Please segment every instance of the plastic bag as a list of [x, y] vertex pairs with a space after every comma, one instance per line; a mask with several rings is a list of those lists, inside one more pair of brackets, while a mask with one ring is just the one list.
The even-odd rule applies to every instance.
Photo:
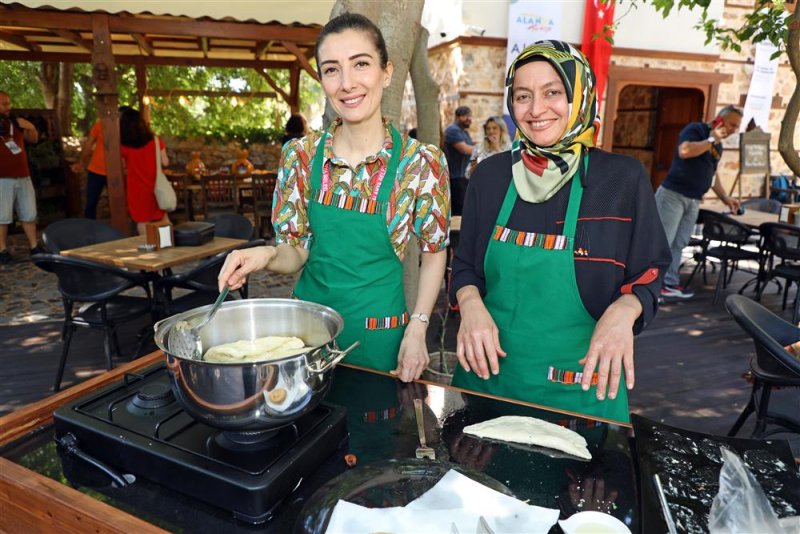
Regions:
[[711, 534], [757, 532], [765, 534], [785, 534], [768, 500], [761, 487], [739, 457], [734, 453], [723, 447], [721, 450], [724, 463], [720, 473], [719, 485], [720, 489], [718, 494], [713, 500], [709, 517], [709, 529]]

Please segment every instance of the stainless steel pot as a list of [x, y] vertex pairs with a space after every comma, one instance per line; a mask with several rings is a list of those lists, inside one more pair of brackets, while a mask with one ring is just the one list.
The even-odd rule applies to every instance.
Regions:
[[165, 353], [174, 395], [188, 413], [201, 422], [228, 431], [254, 431], [274, 429], [290, 423], [317, 406], [329, 389], [331, 370], [357, 343], [343, 351], [338, 350], [335, 340], [343, 328], [343, 320], [340, 314], [328, 307], [310, 302], [286, 299], [249, 299], [223, 303], [213, 320], [199, 331], [204, 350], [220, 344], [268, 336], [296, 336], [303, 340], [309, 349], [303, 353], [274, 360], [254, 363], [211, 363], [196, 359], [187, 359], [171, 353], [169, 349], [169, 336], [178, 321], [196, 322], [206, 314], [210, 306], [205, 306], [169, 317], [155, 324], [155, 343]]

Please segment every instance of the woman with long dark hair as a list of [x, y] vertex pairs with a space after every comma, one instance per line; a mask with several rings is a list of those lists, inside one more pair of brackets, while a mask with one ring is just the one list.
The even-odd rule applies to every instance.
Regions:
[[[120, 117], [121, 154], [126, 170], [126, 185], [128, 210], [132, 219], [137, 225], [137, 232], [144, 236], [147, 222], [170, 222], [167, 213], [159, 208], [154, 191], [157, 171], [156, 162], [155, 136], [139, 111], [129, 107], [122, 107]], [[169, 163], [164, 142], [158, 138], [160, 156], [162, 167], [166, 167]]]
[[[425, 336], [429, 317], [442, 285], [449, 230], [449, 191], [446, 161], [438, 148], [404, 137], [381, 115], [381, 98], [392, 77], [393, 70], [382, 34], [375, 24], [362, 15], [347, 13], [330, 20], [319, 34], [316, 49], [318, 70], [326, 97], [338, 117], [322, 135], [313, 134], [288, 142], [283, 149], [273, 207], [273, 221], [278, 245], [232, 252], [220, 273], [220, 286], [240, 287], [249, 273], [262, 268], [281, 273], [303, 271], [293, 291], [296, 297], [330, 306], [340, 312], [346, 322], [337, 342], [343, 348], [358, 340], [361, 345], [345, 358], [345, 362], [393, 373], [406, 382], [419, 377], [429, 362]], [[407, 311], [403, 288], [403, 259], [412, 235], [418, 237], [422, 251], [421, 269], [415, 309]]]

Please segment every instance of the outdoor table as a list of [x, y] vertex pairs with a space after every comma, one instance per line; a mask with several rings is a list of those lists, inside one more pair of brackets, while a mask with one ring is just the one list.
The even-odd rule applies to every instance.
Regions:
[[[712, 203], [701, 203], [700, 208], [730, 216], [734, 220], [749, 227], [754, 234], [758, 236], [758, 229], [761, 224], [766, 223], [775, 223], [779, 222], [779, 214], [746, 209], [744, 213], [740, 215], [730, 213], [729, 208], [725, 205], [719, 202]], [[764, 277], [764, 268], [763, 261], [759, 261], [759, 267], [754, 277], [744, 283], [739, 292], [743, 292], [747, 287], [754, 283], [756, 292], [759, 290], [760, 284]]]
[[158, 273], [170, 268], [202, 259], [223, 252], [231, 250], [247, 242], [245, 240], [219, 237], [215, 237], [205, 244], [198, 246], [190, 246], [170, 247], [155, 251], [138, 251], [138, 246], [145, 244], [146, 240], [144, 236], [135, 236], [116, 240], [110, 241], [62, 251], [61, 255], [84, 259], [131, 270], [137, 270]]
[[[335, 453], [282, 504], [271, 521], [258, 527], [259, 532], [292, 532], [303, 505], [320, 486], [347, 469], [343, 454], [356, 454], [358, 466], [395, 459], [413, 459], [419, 442], [414, 416], [413, 398], [423, 398], [428, 444], [436, 450], [437, 459], [459, 463], [482, 472], [507, 486], [518, 498], [537, 505], [560, 509], [568, 516], [587, 504], [581, 498], [607, 499], [608, 512], [629, 524], [633, 532], [638, 532], [640, 519], [629, 427], [562, 412], [540, 409], [533, 405], [482, 395], [435, 383], [420, 381], [406, 385], [385, 373], [344, 365], [337, 366], [326, 402], [345, 407], [349, 441]], [[9, 512], [0, 521], [0, 529], [13, 523], [33, 530], [45, 524], [48, 529], [115, 532], [155, 532], [172, 531], [201, 532], [254, 532], [255, 528], [234, 520], [229, 513], [140, 477], [128, 488], [82, 484], [79, 473], [92, 468], [72, 465], [72, 473], [62, 465], [53, 440], [52, 412], [58, 407], [119, 380], [129, 373], [142, 372], [154, 365], [163, 364], [164, 355], [158, 351], [0, 418], [0, 506]], [[463, 426], [492, 417], [511, 414], [538, 417], [579, 431], [588, 441], [594, 459], [589, 463], [570, 457], [550, 457], [535, 451], [503, 444], [483, 442], [463, 435]], [[605, 495], [584, 495], [575, 479], [590, 482], [596, 478]]]
[[746, 210], [742, 215], [730, 214], [729, 209], [726, 205], [720, 203], [700, 203], [700, 209], [703, 209], [731, 216], [731, 218], [756, 230], [760, 224], [770, 222], [779, 223], [779, 214], [750, 210]]

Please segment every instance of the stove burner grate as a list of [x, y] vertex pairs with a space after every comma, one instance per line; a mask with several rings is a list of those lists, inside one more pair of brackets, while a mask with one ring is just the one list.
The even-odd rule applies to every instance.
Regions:
[[184, 411], [173, 395], [166, 367], [162, 364], [147, 370], [133, 380], [125, 379], [103, 390], [75, 400], [59, 408], [54, 414], [57, 439], [70, 432], [75, 435], [86, 453], [124, 472], [136, 475], [232, 512], [235, 518], [254, 524], [268, 521], [279, 504], [296, 489], [300, 482], [313, 474], [347, 439], [344, 408], [323, 403], [287, 426], [267, 431], [247, 432], [222, 431], [196, 420]]

